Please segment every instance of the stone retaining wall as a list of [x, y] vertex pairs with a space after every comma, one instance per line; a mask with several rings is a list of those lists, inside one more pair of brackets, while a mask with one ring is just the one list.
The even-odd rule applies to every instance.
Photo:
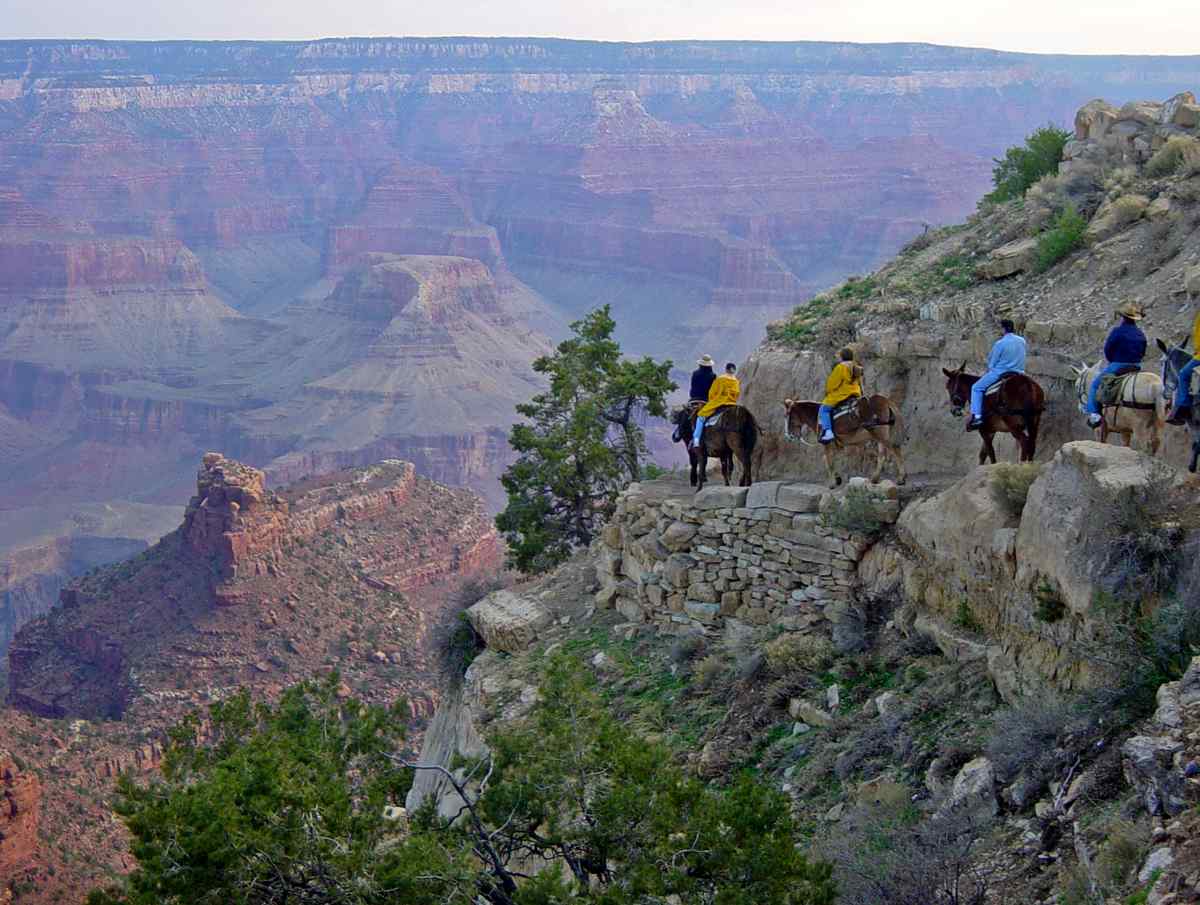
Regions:
[[722, 628], [730, 619], [754, 625], [776, 624], [793, 630], [829, 627], [838, 646], [854, 648], [861, 633], [852, 627], [862, 622], [854, 602], [858, 562], [873, 541], [865, 535], [830, 526], [830, 513], [850, 498], [884, 525], [895, 522], [901, 509], [897, 489], [890, 481], [871, 486], [863, 479], [853, 479], [847, 489], [831, 492], [818, 485], [775, 481], [759, 483], [749, 488], [711, 486], [696, 494], [667, 480], [632, 485], [620, 498], [616, 514], [602, 535], [598, 569], [602, 588], [596, 599], [599, 607], [614, 607], [632, 622], [653, 622], [664, 632], [675, 633]]

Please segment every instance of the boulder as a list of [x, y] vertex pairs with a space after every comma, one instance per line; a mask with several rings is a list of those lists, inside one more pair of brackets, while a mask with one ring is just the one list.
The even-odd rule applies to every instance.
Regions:
[[1195, 129], [1200, 126], [1200, 105], [1193, 103], [1182, 103], [1176, 108], [1172, 122], [1175, 125], [1187, 129]]
[[1078, 110], [1075, 119], [1075, 136], [1078, 141], [1095, 140], [1102, 138], [1107, 130], [1117, 119], [1119, 112], [1116, 107], [1101, 99], [1097, 99], [1089, 102]]
[[943, 813], [969, 814], [974, 821], [984, 823], [997, 815], [999, 808], [995, 792], [995, 774], [992, 762], [985, 757], [978, 757], [965, 764], [956, 775], [949, 797], [942, 809]]
[[668, 526], [660, 538], [661, 543], [669, 552], [678, 553], [688, 548], [698, 531], [698, 526], [684, 522], [678, 521]]
[[1007, 243], [991, 251], [986, 259], [978, 268], [979, 275], [987, 279], [1000, 279], [1031, 268], [1036, 263], [1038, 241], [1032, 237]]
[[775, 505], [779, 508], [800, 514], [818, 513], [821, 501], [826, 489], [819, 485], [796, 483], [782, 486], [778, 491]]
[[989, 574], [995, 569], [998, 560], [995, 552], [997, 533], [1017, 526], [1017, 519], [997, 502], [992, 489], [999, 466], [979, 466], [945, 490], [935, 496], [911, 503], [901, 514], [896, 526], [905, 542], [919, 549], [924, 557], [932, 559], [938, 568], [954, 573], [960, 571], [972, 576]]
[[1017, 535], [1017, 583], [1031, 588], [1043, 580], [1050, 582], [1073, 613], [1086, 618], [1097, 592], [1104, 589], [1102, 571], [1108, 559], [1111, 537], [1104, 513], [1121, 498], [1141, 498], [1155, 479], [1158, 463], [1136, 450], [1089, 441], [1064, 443], [1030, 488]]
[[1170, 216], [1172, 212], [1172, 205], [1171, 200], [1168, 196], [1164, 194], [1155, 199], [1145, 210], [1145, 217], [1150, 220], [1158, 220]]
[[1087, 226], [1086, 237], [1093, 242], [1103, 241], [1117, 234], [1133, 222], [1140, 219], [1150, 205], [1150, 200], [1146, 196], [1132, 194], [1122, 196], [1114, 200], [1103, 203]]
[[744, 507], [749, 489], [744, 487], [727, 487], [723, 485], [710, 485], [697, 493], [693, 499], [695, 508], [706, 511], [715, 509]]
[[1135, 736], [1127, 740], [1121, 747], [1123, 769], [1126, 780], [1136, 789], [1147, 811], [1153, 816], [1162, 815], [1171, 816], [1181, 813], [1187, 806], [1183, 776], [1173, 765], [1174, 755], [1184, 749], [1182, 743], [1168, 737], [1158, 736]]
[[746, 498], [745, 507], [752, 508], [775, 507], [778, 493], [783, 485], [782, 481], [763, 481], [754, 484], [750, 487]]
[[1118, 120], [1122, 122], [1131, 122], [1146, 126], [1156, 126], [1161, 120], [1165, 105], [1161, 103], [1148, 101], [1130, 101], [1120, 108], [1117, 115]]
[[488, 648], [511, 653], [517, 653], [527, 648], [552, 621], [551, 615], [536, 600], [504, 590], [498, 590], [490, 594], [467, 610], [467, 617]]
[[1196, 98], [1192, 92], [1186, 91], [1175, 95], [1163, 104], [1159, 116], [1159, 125], [1182, 125], [1176, 121], [1180, 110], [1187, 105], [1195, 106]]
[[1170, 846], [1161, 846], [1151, 851], [1138, 874], [1138, 883], [1148, 883], [1156, 874], [1160, 874], [1168, 869], [1175, 862], [1175, 856]]
[[794, 719], [799, 720], [811, 726], [828, 727], [834, 723], [832, 715], [822, 710], [809, 702], [802, 699], [797, 698], [791, 700], [789, 704], [789, 715]]

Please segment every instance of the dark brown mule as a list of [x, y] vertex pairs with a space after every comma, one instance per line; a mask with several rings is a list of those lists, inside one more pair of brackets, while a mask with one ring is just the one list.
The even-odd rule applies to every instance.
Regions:
[[[688, 453], [690, 468], [690, 483], [693, 488], [699, 484], [699, 475], [700, 457], [699, 448], [693, 444], [693, 439], [696, 413], [704, 405], [702, 401], [693, 400], [689, 405], [678, 407], [672, 414], [672, 422], [675, 426], [673, 437], [674, 442], [683, 442]], [[721, 461], [723, 474], [727, 469], [732, 470], [732, 452], [726, 454], [727, 463], [725, 459]]]
[[693, 486], [702, 489], [707, 480], [706, 470], [708, 456], [714, 456], [720, 460], [725, 484], [729, 486], [732, 480], [734, 457], [738, 459], [742, 468], [740, 486], [750, 486], [752, 482], [751, 458], [755, 448], [760, 430], [755, 419], [748, 409], [738, 404], [721, 409], [722, 415], [720, 423], [715, 427], [706, 424], [699, 448], [694, 448], [691, 443], [696, 417], [693, 409], [685, 408], [676, 413], [676, 433], [688, 444], [689, 456], [692, 464]]
[[[906, 470], [900, 447], [894, 436], [898, 431], [897, 413], [887, 397], [878, 394], [860, 398], [855, 411], [833, 419], [836, 442], [823, 445], [824, 458], [831, 488], [843, 483], [833, 464], [834, 446], [855, 446], [874, 442], [877, 447], [877, 463], [871, 479], [874, 484], [880, 480], [885, 460], [889, 455], [895, 460], [897, 467], [897, 483], [903, 485], [906, 480]], [[786, 399], [784, 403], [786, 414], [785, 439], [810, 445], [804, 438], [805, 428], [819, 436], [819, 402]]]
[[[1041, 417], [1045, 409], [1044, 390], [1031, 378], [1021, 373], [1013, 373], [1003, 379], [1000, 389], [984, 399], [983, 422], [980, 432], [982, 444], [978, 463], [997, 462], [993, 441], [995, 433], [1010, 433], [1019, 444], [1021, 462], [1034, 460]], [[965, 373], [966, 361], [955, 371], [942, 369], [947, 379], [946, 388], [954, 416], [961, 417], [969, 402], [971, 389], [980, 377]]]

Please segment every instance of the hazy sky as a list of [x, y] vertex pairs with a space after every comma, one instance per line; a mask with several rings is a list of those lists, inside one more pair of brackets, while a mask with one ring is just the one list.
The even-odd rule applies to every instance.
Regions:
[[1104, 53], [1200, 53], [1200, 22], [1196, 0], [1160, 0], [1149, 7], [1125, 0], [766, 0], [432, 0], [47, 0], [0, 0], [0, 38], [89, 37], [120, 39], [296, 39], [352, 35], [498, 35], [549, 36], [628, 41], [690, 38], [787, 40], [916, 41], [1041, 52]]

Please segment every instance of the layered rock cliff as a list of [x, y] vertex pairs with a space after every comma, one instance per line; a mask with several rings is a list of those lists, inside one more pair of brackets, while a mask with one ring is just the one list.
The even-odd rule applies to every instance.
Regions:
[[[480, 570], [497, 570], [500, 559], [497, 537], [476, 498], [419, 480], [411, 463], [393, 462], [302, 481], [278, 493], [266, 490], [263, 473], [213, 453], [205, 457], [182, 527], [145, 553], [122, 565], [99, 570], [65, 588], [53, 613], [23, 627], [9, 651], [9, 701], [14, 706], [40, 716], [121, 719], [132, 706], [138, 723], [162, 724], [165, 711], [239, 685], [277, 685], [355, 653], [343, 667], [350, 682], [371, 681], [370, 697], [408, 695], [419, 713], [437, 698], [429, 649], [422, 640], [448, 586]], [[376, 624], [374, 647], [365, 651], [349, 640], [364, 623]], [[327, 593], [343, 601], [337, 608], [320, 603]]]

